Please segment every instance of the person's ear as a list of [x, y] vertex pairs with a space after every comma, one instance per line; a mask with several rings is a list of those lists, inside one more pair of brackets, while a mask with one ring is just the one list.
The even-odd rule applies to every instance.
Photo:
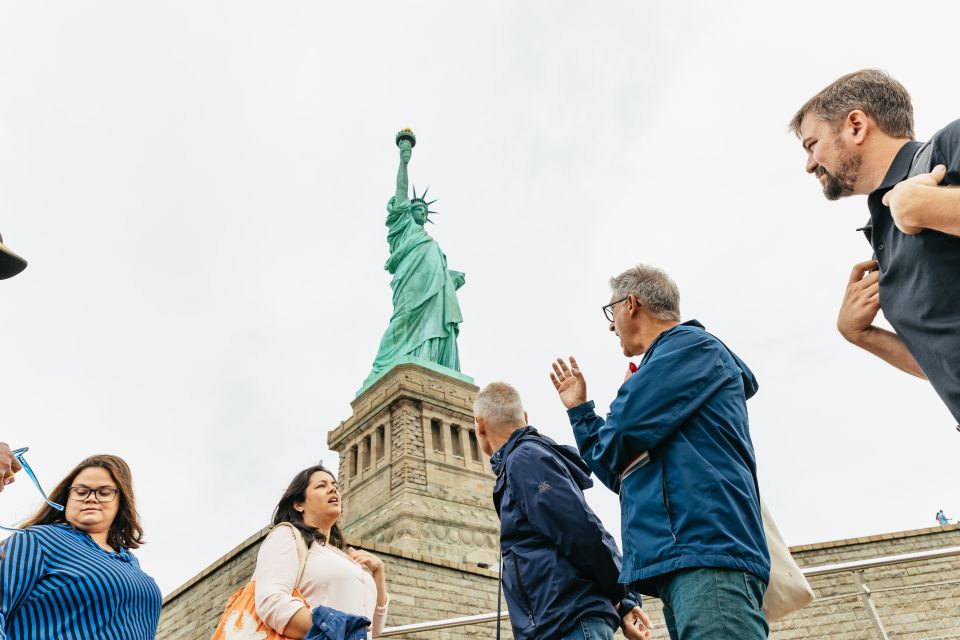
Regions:
[[476, 431], [478, 436], [486, 437], [487, 435], [485, 422], [483, 418], [477, 415], [475, 418]]
[[524, 413], [524, 426], [529, 425], [528, 413], [525, 410]]
[[867, 115], [862, 110], [854, 110], [849, 113], [843, 125], [843, 132], [852, 144], [862, 144], [870, 130], [871, 124]]

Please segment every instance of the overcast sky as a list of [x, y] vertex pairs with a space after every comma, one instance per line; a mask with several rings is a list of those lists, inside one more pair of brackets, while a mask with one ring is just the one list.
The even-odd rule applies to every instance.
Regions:
[[[953, 4], [837, 3], [782, 8], [776, 3], [594, 3], [570, 2], [408, 3], [190, 2], [0, 3], [0, 228], [7, 245], [31, 261], [23, 275], [0, 283], [0, 440], [31, 448], [28, 459], [49, 489], [84, 456], [109, 451], [130, 462], [148, 542], [137, 555], [167, 594], [262, 526], [293, 473], [319, 459], [335, 466], [325, 434], [350, 415], [349, 402], [367, 374], [391, 310], [384, 205], [393, 192], [398, 156], [392, 137], [399, 128], [412, 126], [419, 136], [409, 173], [419, 190], [429, 185], [440, 215], [429, 229], [467, 283], [462, 290], [461, 367], [480, 384], [503, 378], [520, 388], [534, 425], [563, 442], [574, 440], [547, 374], [552, 357], [577, 355], [593, 397], [605, 411], [627, 366], [601, 314], [610, 276], [639, 261], [664, 267], [680, 285], [684, 319], [697, 318], [742, 357], [757, 375], [761, 390], [749, 404], [762, 491], [790, 545], [931, 526], [938, 508], [959, 518], [960, 435], [932, 389], [844, 342], [834, 326], [849, 269], [871, 253], [857, 228], [867, 219], [865, 198], [826, 203], [786, 122], [809, 96], [843, 73], [872, 65], [886, 69], [912, 92], [921, 139], [960, 115], [948, 57], [960, 12]], [[35, 491], [23, 477], [0, 497], [2, 523], [14, 523], [38, 506]], [[617, 497], [598, 485], [587, 497], [611, 530], [620, 531]]]

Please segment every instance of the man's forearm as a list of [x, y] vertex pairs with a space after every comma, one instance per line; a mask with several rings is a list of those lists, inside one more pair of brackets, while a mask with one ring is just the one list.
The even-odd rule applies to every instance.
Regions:
[[903, 220], [907, 225], [935, 230], [960, 237], [960, 188], [927, 186], [918, 186], [914, 202], [903, 212]]
[[865, 330], [851, 335], [843, 335], [848, 341], [873, 354], [902, 371], [923, 379], [927, 378], [898, 335], [890, 331], [875, 326], [871, 326]]
[[618, 471], [607, 469], [600, 458], [602, 448], [599, 443], [598, 430], [604, 423], [603, 419], [596, 415], [591, 402], [582, 404], [567, 411], [574, 434], [578, 450], [581, 456], [600, 481], [612, 491], [618, 492], [619, 486]]

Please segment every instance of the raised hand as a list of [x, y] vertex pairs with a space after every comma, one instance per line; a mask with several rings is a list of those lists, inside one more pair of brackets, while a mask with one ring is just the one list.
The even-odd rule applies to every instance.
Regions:
[[0, 493], [3, 489], [3, 487], [15, 481], [15, 473], [19, 471], [21, 467], [20, 463], [15, 457], [7, 444], [0, 442]]
[[367, 568], [372, 574], [376, 575], [383, 570], [383, 561], [375, 555], [363, 550], [357, 550], [352, 547], [348, 547], [348, 554], [350, 558]]
[[876, 269], [878, 265], [876, 261], [871, 260], [856, 264], [851, 273], [839, 314], [837, 324], [838, 330], [848, 340], [855, 343], [858, 336], [869, 330], [880, 308], [879, 299], [879, 273]]
[[570, 366], [560, 357], [552, 365], [553, 371], [550, 375], [551, 380], [558, 392], [561, 401], [568, 410], [587, 401], [587, 390], [585, 380], [574, 357], [570, 356]]
[[924, 196], [925, 188], [938, 186], [945, 177], [947, 170], [946, 165], [936, 165], [931, 172], [917, 175], [901, 182], [896, 185], [883, 196], [882, 203], [890, 208], [891, 214], [898, 229], [905, 234], [916, 234], [924, 228], [916, 224], [915, 215]]

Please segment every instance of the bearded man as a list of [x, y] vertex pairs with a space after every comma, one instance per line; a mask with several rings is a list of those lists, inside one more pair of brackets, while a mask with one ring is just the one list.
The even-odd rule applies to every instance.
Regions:
[[[929, 380], [954, 417], [960, 423], [960, 190], [942, 187], [960, 185], [960, 119], [949, 124], [926, 143], [915, 141], [912, 102], [906, 89], [883, 71], [868, 69], [842, 76], [810, 99], [794, 116], [789, 126], [801, 141], [807, 156], [806, 171], [820, 180], [826, 199], [833, 200], [852, 195], [867, 195], [870, 221], [862, 228], [874, 252], [873, 259], [854, 265], [838, 318], [838, 329], [847, 340], [907, 373]], [[895, 332], [878, 327], [873, 323], [880, 308]]]

